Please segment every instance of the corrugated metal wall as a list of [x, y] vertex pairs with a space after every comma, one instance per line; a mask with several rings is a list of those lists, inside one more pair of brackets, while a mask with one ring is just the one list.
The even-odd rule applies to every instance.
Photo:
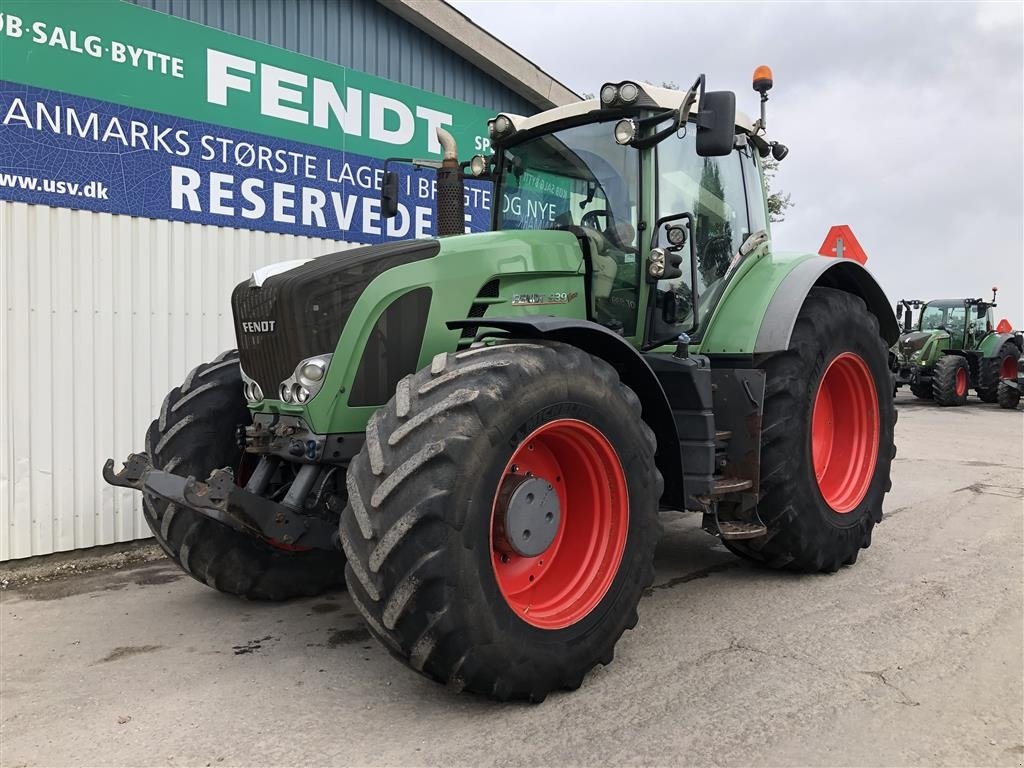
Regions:
[[272, 45], [497, 111], [509, 111], [524, 115], [536, 114], [537, 108], [510, 89], [373, 0], [129, 0], [135, 4]]
[[4, 306], [0, 347], [0, 560], [148, 537], [138, 493], [106, 486], [99, 473], [104, 459], [142, 449], [144, 433], [168, 390], [179, 383], [193, 366], [234, 346], [229, 300], [231, 288], [257, 267], [277, 261], [318, 255], [348, 247], [335, 241], [4, 202], [0, 202], [0, 276]]
[[[99, 475], [103, 460], [141, 449], [144, 433], [167, 391], [181, 381], [191, 367], [234, 345], [229, 304], [230, 289], [253, 269], [272, 262], [330, 252], [346, 246], [333, 241], [27, 205], [0, 201], [0, 291], [4, 304], [0, 333], [0, 561], [147, 537], [138, 493], [108, 487]], [[491, 109], [533, 114], [537, 109], [506, 87], [372, 0], [129, 0], [149, 8]]]

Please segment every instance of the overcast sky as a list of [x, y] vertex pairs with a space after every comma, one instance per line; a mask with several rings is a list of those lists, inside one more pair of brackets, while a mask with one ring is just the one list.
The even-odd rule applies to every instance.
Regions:
[[768, 134], [791, 148], [775, 182], [794, 202], [783, 223], [772, 227], [776, 250], [817, 250], [831, 224], [849, 224], [869, 256], [868, 266], [891, 298], [991, 297], [990, 286], [1000, 286], [996, 318], [1007, 316], [1016, 328], [1024, 324], [1024, 152], [1024, 6], [1020, 3], [825, 3], [541, 2], [486, 0], [453, 0], [453, 5], [576, 92], [596, 93], [603, 82], [630, 78], [688, 83], [705, 71], [709, 89], [736, 91], [739, 109], [755, 117], [758, 95], [750, 89], [750, 74], [759, 63], [773, 67], [775, 85], [768, 106]]

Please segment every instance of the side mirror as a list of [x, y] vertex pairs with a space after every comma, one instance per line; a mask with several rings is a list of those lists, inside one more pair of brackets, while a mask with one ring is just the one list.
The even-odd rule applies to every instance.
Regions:
[[391, 218], [397, 215], [399, 198], [399, 181], [398, 174], [393, 171], [387, 171], [384, 175], [381, 191], [381, 210], [383, 218]]
[[734, 148], [736, 106], [735, 92], [727, 91], [709, 92], [704, 93], [699, 103], [699, 111], [697, 117], [696, 151], [700, 157], [728, 156]]

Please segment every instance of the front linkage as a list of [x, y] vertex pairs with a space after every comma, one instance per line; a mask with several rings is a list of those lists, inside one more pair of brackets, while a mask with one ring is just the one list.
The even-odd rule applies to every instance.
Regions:
[[[185, 477], [154, 468], [149, 456], [144, 453], [130, 453], [120, 471], [114, 472], [114, 460], [108, 459], [103, 468], [104, 481], [114, 486], [129, 488], [153, 495], [221, 523], [240, 533], [247, 534], [288, 547], [337, 551], [339, 547], [336, 525], [326, 520], [299, 513], [299, 507], [315, 480], [318, 467], [311, 465], [303, 467], [283, 501], [279, 503], [261, 496], [276, 469], [273, 458], [263, 458], [244, 488], [237, 485], [234, 473], [228, 469], [216, 469], [202, 483], [191, 476]], [[290, 500], [294, 495], [300, 502], [293, 507]]]

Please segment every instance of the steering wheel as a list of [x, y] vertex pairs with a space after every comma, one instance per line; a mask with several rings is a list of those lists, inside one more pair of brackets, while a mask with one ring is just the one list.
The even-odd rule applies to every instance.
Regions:
[[608, 209], [595, 209], [585, 213], [581, 219], [581, 226], [595, 230], [603, 233], [604, 229], [598, 221], [598, 217], [604, 216], [607, 222], [611, 220]]
[[[634, 228], [629, 222], [616, 220], [607, 209], [595, 209], [584, 214], [581, 220], [581, 226], [599, 232], [614, 248], [627, 253], [639, 253], [638, 248], [631, 244], [635, 239], [636, 233]], [[597, 220], [600, 216], [604, 216], [609, 225], [607, 228], [602, 228]]]

